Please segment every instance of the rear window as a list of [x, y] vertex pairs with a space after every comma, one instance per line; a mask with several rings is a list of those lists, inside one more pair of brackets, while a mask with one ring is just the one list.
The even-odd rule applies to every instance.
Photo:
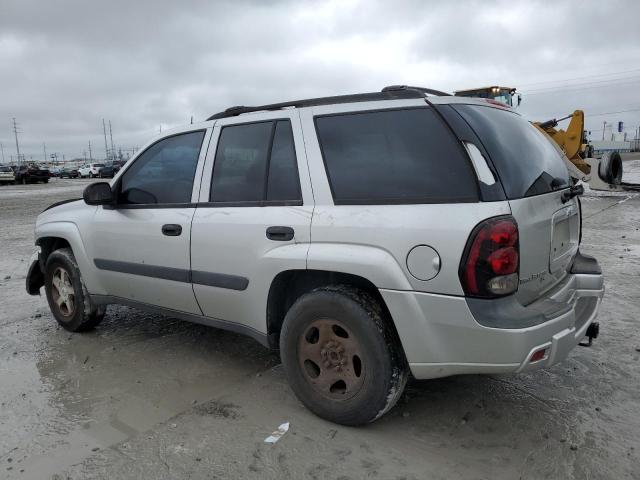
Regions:
[[471, 202], [478, 200], [477, 182], [471, 166], [462, 149], [443, 122], [431, 108], [410, 109], [355, 113], [316, 117], [316, 124], [318, 136], [335, 204], [366, 204]]
[[502, 109], [475, 105], [455, 105], [454, 107], [470, 125], [479, 137], [492, 160], [509, 199], [522, 198], [546, 193], [569, 186], [569, 174], [560, 154], [548, 139], [531, 124], [519, 115]]

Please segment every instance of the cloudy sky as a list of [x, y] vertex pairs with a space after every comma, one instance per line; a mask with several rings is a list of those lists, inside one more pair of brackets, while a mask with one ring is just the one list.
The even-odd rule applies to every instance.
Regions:
[[0, 137], [6, 161], [17, 152], [10, 123], [14, 116], [19, 124], [21, 153], [40, 161], [43, 156], [43, 141], [48, 151], [80, 158], [91, 140], [95, 157], [104, 157], [102, 118], [112, 121], [114, 144], [128, 149], [142, 144], [160, 130], [189, 122], [191, 115], [198, 121], [228, 106], [268, 103], [291, 99], [378, 90], [388, 84], [413, 84], [449, 91], [461, 88], [495, 84], [513, 85], [523, 92], [522, 112], [532, 119], [556, 117], [584, 108], [593, 138], [601, 138], [603, 122], [624, 121], [631, 137], [640, 123], [640, 3], [633, 1], [476, 1], [368, 1], [348, 0], [319, 2], [262, 1], [88, 0], [0, 0]]

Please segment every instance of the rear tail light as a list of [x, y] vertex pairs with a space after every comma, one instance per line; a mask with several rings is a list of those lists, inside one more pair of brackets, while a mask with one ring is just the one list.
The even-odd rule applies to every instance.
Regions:
[[519, 251], [518, 228], [514, 218], [510, 216], [502, 216], [486, 220], [475, 227], [467, 243], [459, 271], [460, 278], [465, 294], [469, 296], [491, 298], [507, 295], [517, 291], [519, 280]]

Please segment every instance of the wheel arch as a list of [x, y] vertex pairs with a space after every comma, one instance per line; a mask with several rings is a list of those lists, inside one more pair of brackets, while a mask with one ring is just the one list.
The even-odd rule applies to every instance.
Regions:
[[391, 314], [380, 292], [374, 283], [368, 279], [358, 275], [336, 271], [311, 269], [285, 270], [277, 274], [272, 281], [268, 292], [266, 317], [267, 321], [267, 336], [269, 348], [278, 349], [280, 333], [285, 316], [292, 305], [303, 295], [319, 287], [331, 285], [348, 285], [365, 291], [378, 301], [391, 323], [392, 329], [396, 330]]
[[80, 233], [76, 224], [72, 222], [62, 221], [56, 221], [38, 225], [36, 229], [36, 239], [35, 244], [40, 247], [39, 262], [42, 273], [44, 273], [47, 258], [54, 251], [60, 248], [70, 248], [76, 260], [86, 287], [91, 294], [104, 294], [106, 293], [102, 287], [97, 271], [86, 251]]

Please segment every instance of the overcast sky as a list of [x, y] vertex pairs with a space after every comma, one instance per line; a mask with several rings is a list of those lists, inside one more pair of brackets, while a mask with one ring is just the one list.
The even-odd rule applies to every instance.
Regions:
[[563, 2], [363, 1], [296, 2], [278, 1], [75, 0], [0, 0], [0, 136], [6, 161], [17, 152], [10, 124], [12, 116], [19, 122], [21, 153], [41, 161], [44, 141], [49, 153], [65, 154], [67, 159], [80, 156], [91, 140], [95, 157], [105, 157], [101, 118], [112, 120], [114, 143], [127, 149], [140, 145], [163, 129], [189, 122], [191, 116], [198, 120], [234, 104], [251, 105], [300, 98], [378, 90], [388, 84], [411, 84], [446, 90], [494, 84], [515, 86], [524, 93], [521, 109], [531, 120], [559, 117], [581, 107], [595, 138], [602, 138], [602, 122], [624, 121], [631, 137], [640, 123], [640, 1]]

